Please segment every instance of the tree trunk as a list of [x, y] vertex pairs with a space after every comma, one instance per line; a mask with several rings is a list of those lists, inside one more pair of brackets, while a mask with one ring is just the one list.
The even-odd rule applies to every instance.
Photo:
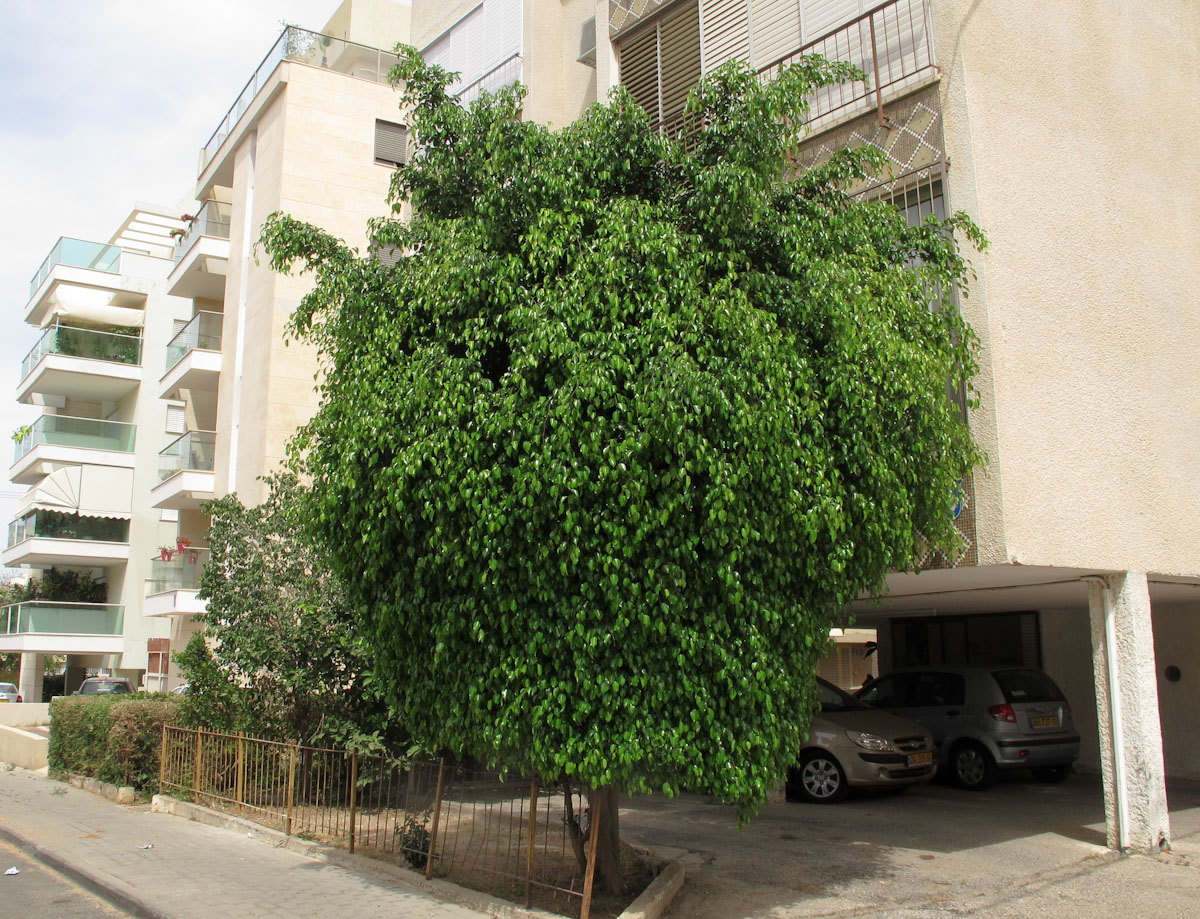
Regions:
[[614, 895], [623, 895], [625, 891], [621, 861], [618, 798], [616, 790], [613, 786], [589, 789], [589, 804], [593, 818], [599, 813], [600, 822], [597, 840], [595, 883], [601, 891]]

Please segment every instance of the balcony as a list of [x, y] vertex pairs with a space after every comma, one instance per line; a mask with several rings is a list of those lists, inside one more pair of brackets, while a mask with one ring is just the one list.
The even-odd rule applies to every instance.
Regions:
[[290, 26], [284, 29], [200, 152], [198, 171], [202, 188], [216, 184], [231, 186], [232, 170], [226, 142], [240, 127], [251, 125], [268, 102], [287, 79], [286, 71], [279, 69], [284, 62], [294, 62], [386, 85], [388, 74], [398, 59], [391, 52]]
[[127, 321], [126, 309], [141, 307], [145, 303], [146, 293], [130, 289], [122, 274], [123, 249], [118, 246], [63, 237], [58, 240], [31, 280], [30, 297], [25, 322], [40, 326], [53, 310], [70, 313], [73, 302], [87, 311], [90, 319], [117, 324]]
[[177, 333], [167, 345], [166, 371], [160, 382], [160, 398], [171, 398], [181, 390], [209, 392], [217, 392], [222, 359], [221, 352], [223, 313], [201, 311], [197, 313], [187, 325]]
[[124, 610], [123, 606], [110, 604], [76, 603], [36, 600], [0, 608], [0, 624], [5, 625], [5, 631], [0, 634], [0, 651], [60, 654], [117, 654], [124, 650], [122, 637]]
[[53, 415], [43, 415], [30, 425], [15, 446], [14, 462], [9, 476], [15, 484], [31, 485], [63, 466], [89, 464], [133, 468], [136, 425], [95, 419]]
[[50, 567], [54, 566], [103, 567], [129, 561], [129, 519], [111, 517], [89, 516], [39, 508], [19, 517], [10, 524], [7, 547], [3, 555], [3, 565], [8, 566]]
[[142, 380], [141, 359], [142, 339], [136, 335], [120, 334], [62, 325], [55, 325], [45, 329], [38, 341], [23, 360], [17, 394], [18, 401], [28, 404], [63, 404], [68, 396], [95, 401], [115, 402], [136, 388]]
[[195, 509], [214, 497], [215, 432], [189, 431], [175, 440], [159, 454], [159, 484], [151, 490], [151, 502], [154, 507], [172, 509]]
[[206, 201], [188, 227], [178, 239], [175, 254], [175, 264], [168, 281], [169, 294], [187, 298], [222, 299], [228, 266], [230, 226], [232, 205], [226, 202], [212, 199]]
[[206, 602], [198, 599], [197, 594], [204, 569], [210, 557], [208, 548], [186, 547], [171, 555], [170, 559], [156, 558], [151, 562], [151, 576], [146, 582], [146, 595], [143, 605], [143, 614], [150, 617], [195, 615], [206, 612]]

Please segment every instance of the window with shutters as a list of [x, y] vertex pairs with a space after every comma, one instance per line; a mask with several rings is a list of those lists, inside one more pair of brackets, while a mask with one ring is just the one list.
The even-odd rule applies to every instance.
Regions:
[[523, 0], [484, 0], [421, 51], [427, 64], [435, 64], [460, 75], [449, 87], [450, 92], [468, 103], [474, 100], [482, 90], [493, 92], [522, 78]]
[[634, 98], [648, 113], [656, 129], [667, 131], [679, 128], [688, 94], [701, 76], [699, 12], [697, 3], [688, 3], [661, 16], [621, 41], [618, 50], [620, 80]]
[[398, 166], [406, 163], [407, 137], [407, 128], [403, 125], [377, 119], [375, 123], [374, 148], [374, 162], [392, 166]]
[[166, 408], [166, 432], [172, 434], [181, 434], [186, 433], [187, 429], [186, 418], [186, 413], [184, 404], [168, 404]]

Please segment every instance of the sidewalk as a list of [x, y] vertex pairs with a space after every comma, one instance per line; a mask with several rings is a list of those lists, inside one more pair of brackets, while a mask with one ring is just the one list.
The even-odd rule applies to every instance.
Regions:
[[[21, 769], [0, 770], [0, 836], [141, 919], [326, 919], [379, 919], [384, 916], [406, 919], [477, 919], [496, 914], [495, 910], [480, 911], [437, 899], [429, 893], [404, 885], [400, 870], [353, 856], [354, 869], [339, 867], [293, 851], [275, 847], [241, 833], [206, 826], [178, 817], [150, 812], [150, 806], [122, 807], [90, 793]], [[20, 882], [0, 875], [0, 884]]]

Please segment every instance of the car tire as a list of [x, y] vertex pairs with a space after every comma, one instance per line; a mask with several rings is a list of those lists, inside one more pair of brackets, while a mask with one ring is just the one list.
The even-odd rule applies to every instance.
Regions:
[[965, 741], [952, 748], [950, 759], [951, 773], [959, 787], [975, 791], [982, 791], [992, 786], [996, 778], [996, 766], [990, 754], [982, 745], [971, 741]]
[[1036, 767], [1031, 769], [1032, 774], [1038, 782], [1050, 784], [1057, 784], [1066, 780], [1073, 773], [1073, 768], [1071, 764], [1057, 764], [1059, 765]]
[[836, 759], [828, 753], [819, 750], [805, 753], [797, 766], [789, 770], [786, 786], [787, 800], [818, 804], [831, 804], [841, 800], [846, 796], [848, 789], [845, 773]]

